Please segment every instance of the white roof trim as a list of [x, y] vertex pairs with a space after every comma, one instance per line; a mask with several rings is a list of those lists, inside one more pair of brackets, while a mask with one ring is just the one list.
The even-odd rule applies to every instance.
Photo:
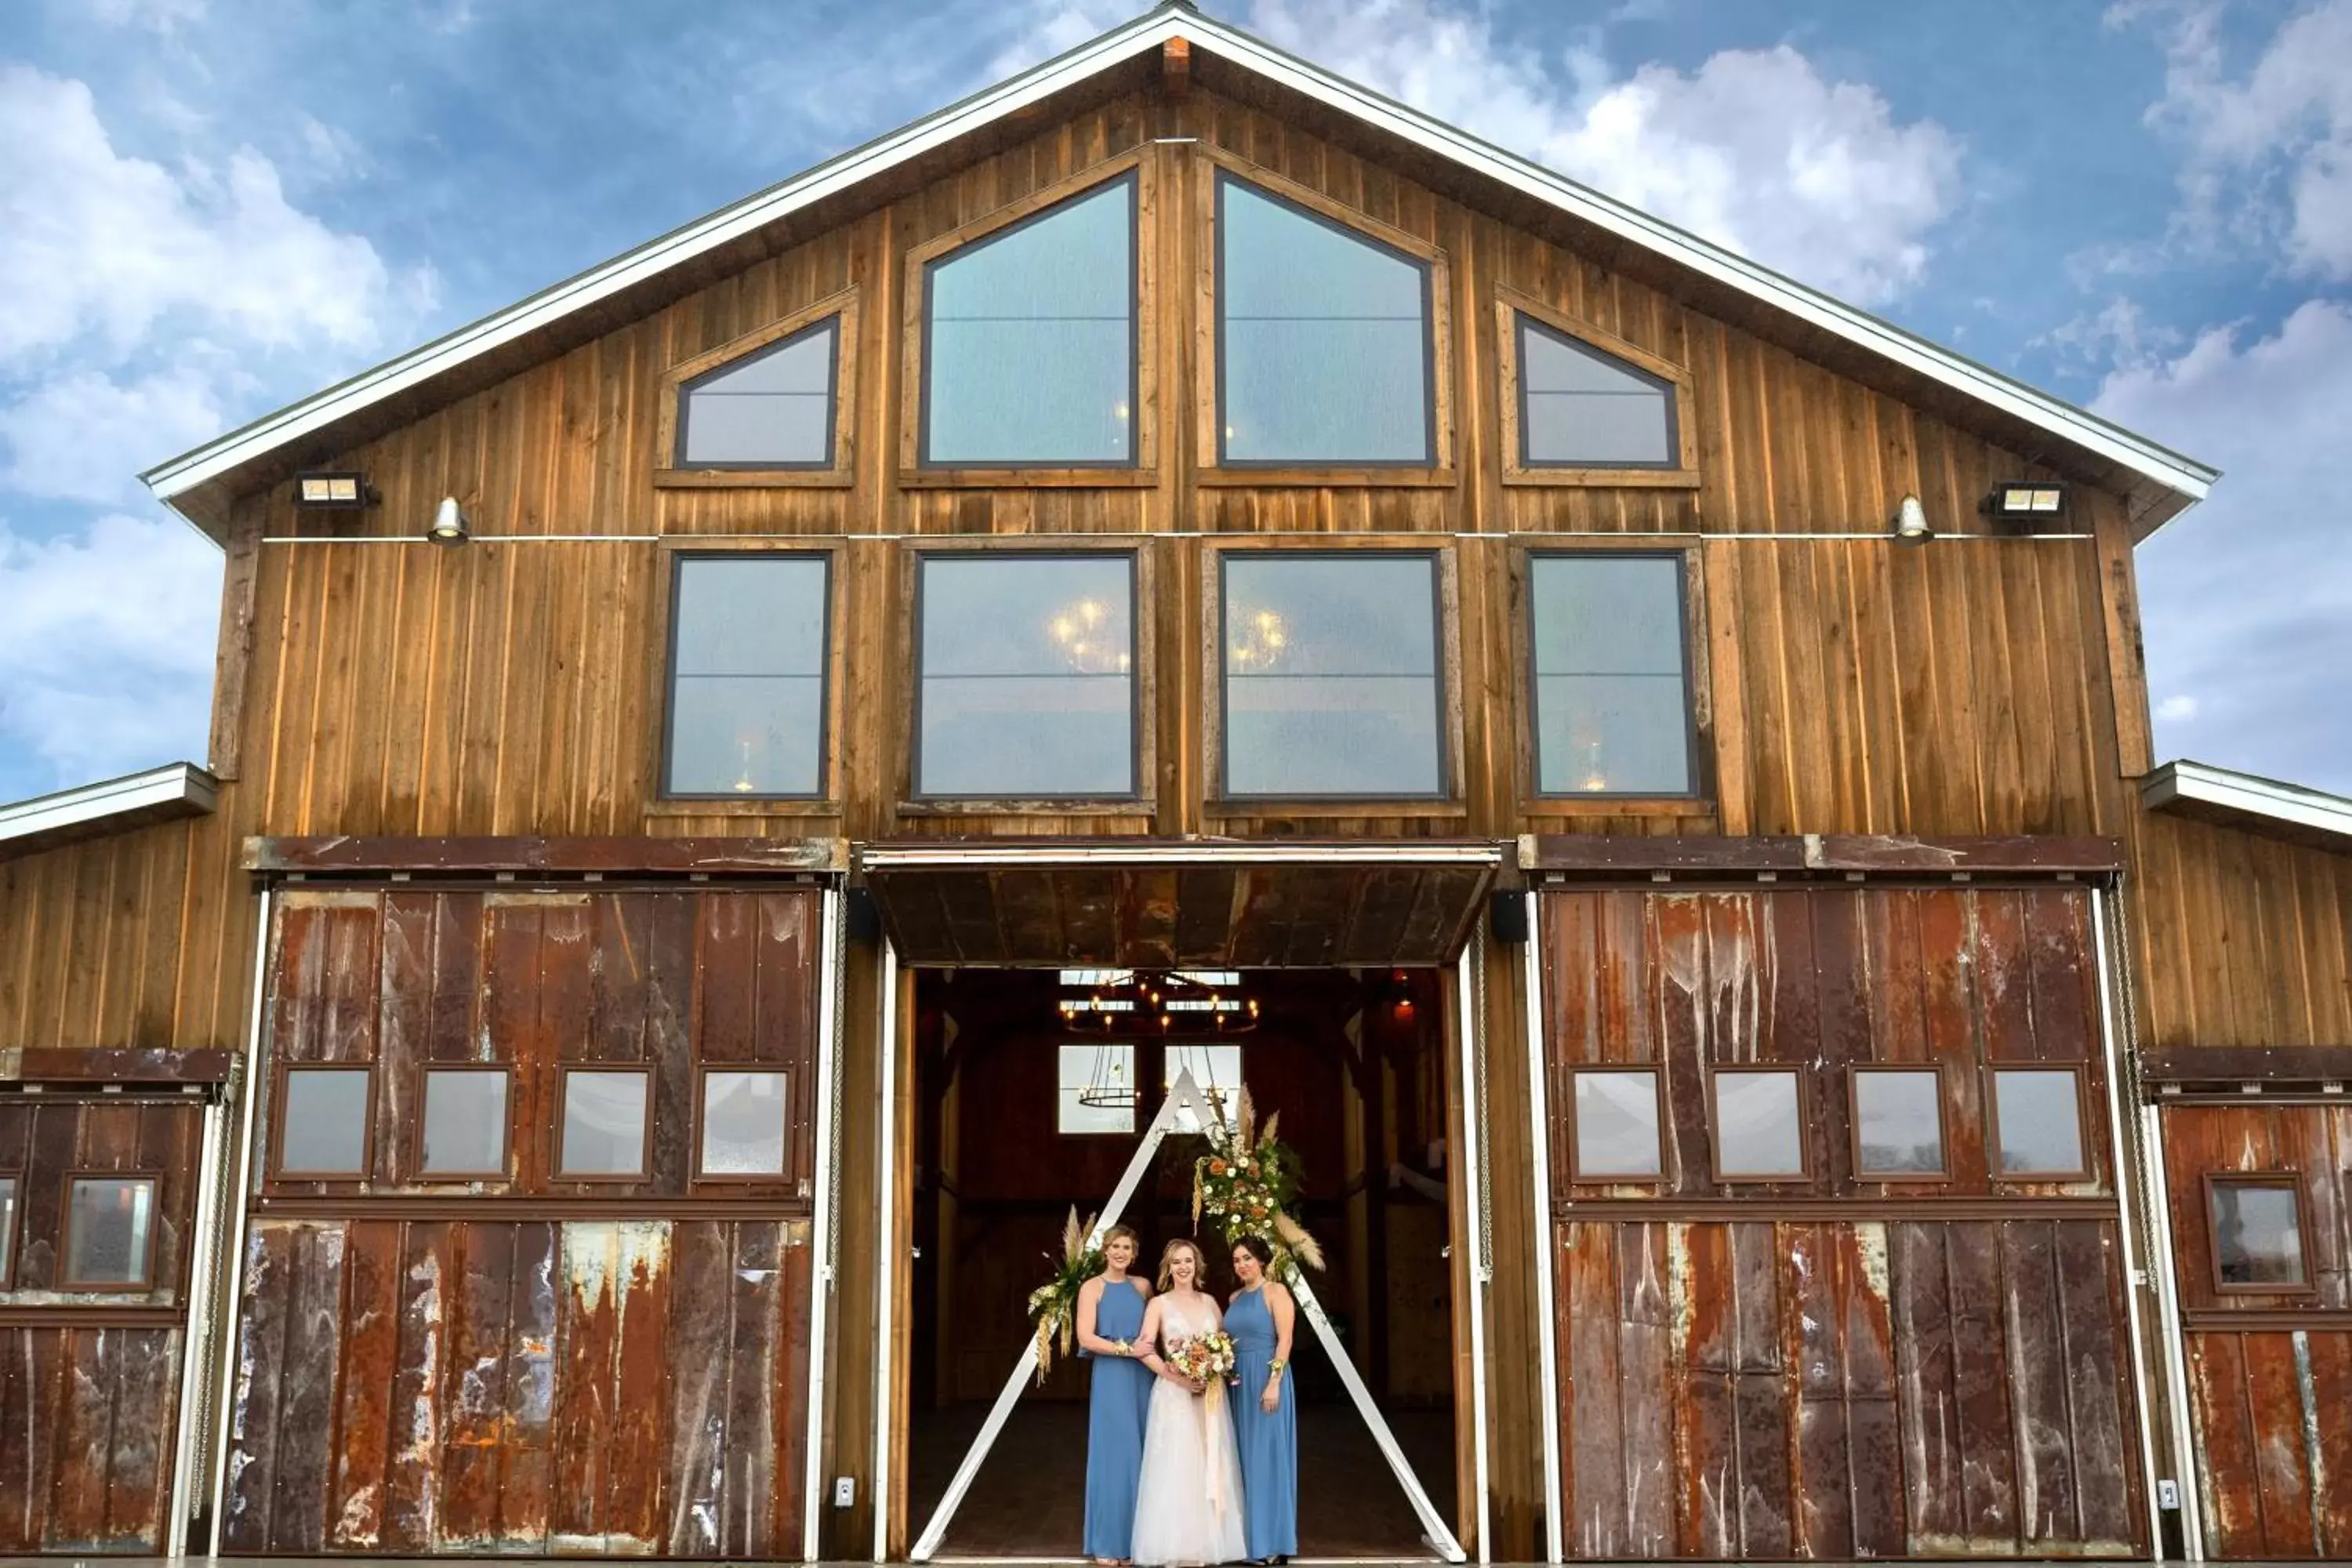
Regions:
[[2152, 810], [2175, 802], [2192, 803], [2278, 822], [2342, 839], [2352, 847], [2352, 799], [2187, 760], [2166, 763], [2142, 781], [2142, 802]]
[[1654, 252], [2128, 468], [2192, 504], [2205, 497], [2218, 471], [1395, 101], [1381, 97], [1171, 0], [1147, 15], [1000, 84], [562, 282], [422, 347], [148, 470], [142, 479], [164, 502], [290, 442], [685, 261], [810, 205], [1073, 85], [1118, 61], [1180, 36], [1199, 42], [1281, 84]]
[[134, 774], [0, 806], [0, 843], [79, 826], [132, 812], [173, 805], [188, 805], [191, 816], [212, 812], [216, 803], [217, 783], [210, 773], [192, 763], [181, 763]]

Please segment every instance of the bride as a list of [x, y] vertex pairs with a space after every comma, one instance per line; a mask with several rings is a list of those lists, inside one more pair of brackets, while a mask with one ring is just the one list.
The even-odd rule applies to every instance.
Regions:
[[1142, 1362], [1156, 1376], [1149, 1410], [1131, 1547], [1133, 1562], [1150, 1565], [1209, 1565], [1238, 1561], [1246, 1552], [1240, 1467], [1224, 1391], [1181, 1376], [1159, 1353], [1222, 1327], [1221, 1314], [1213, 1298], [1201, 1289], [1205, 1271], [1202, 1255], [1192, 1241], [1179, 1238], [1164, 1247], [1158, 1279], [1159, 1291], [1148, 1305], [1139, 1333]]

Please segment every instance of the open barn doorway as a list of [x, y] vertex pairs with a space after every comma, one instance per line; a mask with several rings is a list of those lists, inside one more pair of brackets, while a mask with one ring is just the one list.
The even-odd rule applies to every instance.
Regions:
[[[1447, 1053], [1439, 973], [1429, 969], [1139, 972], [962, 969], [923, 971], [915, 984], [916, 1155], [908, 1355], [908, 1519], [929, 1519], [982, 1426], [1029, 1331], [1023, 1303], [1047, 1274], [1067, 1214], [1100, 1211], [1181, 1071], [1228, 1106], [1243, 1082], [1303, 1161], [1297, 1215], [1323, 1247], [1328, 1267], [1308, 1279], [1348, 1356], [1441, 1517], [1456, 1516], [1452, 1270], [1448, 1260]], [[1087, 1367], [1058, 1360], [1047, 1382], [1017, 1403], [945, 1532], [940, 1557], [1076, 1558], [1084, 1512]], [[1293, 1361], [1299, 1411], [1299, 1545], [1302, 1557], [1389, 1560], [1432, 1555], [1421, 1522], [1325, 1352], [1301, 1318]], [[1170, 1238], [1192, 1235], [1192, 1162], [1205, 1145], [1180, 1119], [1120, 1217], [1143, 1234], [1148, 1259]], [[1233, 1288], [1219, 1245], [1207, 1246], [1220, 1298]]]

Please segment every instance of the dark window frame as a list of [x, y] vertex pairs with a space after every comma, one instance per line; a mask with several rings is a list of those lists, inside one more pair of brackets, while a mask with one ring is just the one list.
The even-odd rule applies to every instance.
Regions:
[[[1512, 455], [1520, 469], [1530, 472], [1574, 471], [1674, 473], [1683, 471], [1680, 388], [1673, 379], [1538, 317], [1525, 309], [1513, 307], [1515, 327], [1511, 346], [1516, 372], [1517, 449]], [[1529, 414], [1527, 343], [1530, 330], [1571, 346], [1575, 351], [1599, 356], [1663, 395], [1666, 415], [1665, 435], [1669, 456], [1658, 460], [1613, 459], [1602, 461], [1535, 458], [1528, 449]]]
[[[835, 550], [743, 550], [682, 548], [667, 552], [668, 579], [665, 591], [666, 627], [661, 645], [661, 717], [654, 764], [656, 802], [826, 803], [832, 799], [835, 720], [834, 700], [837, 593]], [[672, 787], [681, 595], [687, 563], [694, 562], [766, 563], [781, 560], [818, 562], [824, 573], [824, 614], [817, 708], [819, 728], [814, 791], [784, 794], [677, 791]]]
[[[549, 1183], [584, 1185], [641, 1184], [652, 1179], [656, 1098], [654, 1070], [650, 1065], [622, 1062], [563, 1062], [557, 1064], [550, 1156]], [[644, 1084], [643, 1110], [637, 1169], [628, 1172], [571, 1173], [564, 1166], [564, 1145], [568, 1124], [569, 1089], [572, 1078], [580, 1073], [636, 1077]]]
[[[1565, 1080], [1566, 1166], [1570, 1185], [1666, 1185], [1672, 1181], [1669, 1132], [1672, 1110], [1667, 1096], [1663, 1062], [1587, 1062], [1563, 1068]], [[1657, 1142], [1657, 1172], [1638, 1173], [1586, 1171], [1580, 1156], [1580, 1131], [1576, 1094], [1576, 1079], [1588, 1074], [1643, 1075], [1651, 1079]]]
[[[853, 283], [795, 311], [671, 366], [661, 373], [656, 412], [656, 436], [651, 480], [656, 489], [851, 488], [855, 482], [856, 350], [859, 317], [859, 289]], [[822, 465], [787, 466], [766, 460], [758, 464], [677, 466], [682, 386], [816, 327], [829, 320], [837, 324], [830, 395], [828, 461]]]
[[[669, 471], [677, 473], [827, 472], [839, 467], [840, 401], [845, 311], [836, 308], [809, 322], [678, 380], [670, 395], [675, 400], [674, 428], [664, 454]], [[822, 458], [796, 460], [768, 458], [725, 461], [691, 461], [687, 457], [692, 395], [701, 386], [752, 360], [782, 353], [822, 331], [831, 336], [825, 381], [826, 411]]]
[[27, 1173], [22, 1169], [13, 1168], [0, 1172], [0, 1183], [9, 1184], [11, 1200], [0, 1215], [0, 1292], [15, 1289], [15, 1274], [19, 1248], [16, 1244], [26, 1206], [25, 1197]]
[[[454, 1062], [423, 1062], [417, 1064], [417, 1110], [410, 1140], [411, 1180], [419, 1184], [448, 1183], [513, 1183], [521, 1179], [514, 1169], [514, 1126], [518, 1109], [516, 1092], [517, 1068], [513, 1063]], [[496, 1170], [427, 1170], [425, 1163], [425, 1134], [432, 1081], [436, 1074], [499, 1074], [505, 1079], [505, 1112], [501, 1125], [501, 1144]]]
[[[1563, 489], [1668, 489], [1696, 490], [1701, 485], [1700, 457], [1696, 437], [1699, 410], [1690, 369], [1531, 293], [1499, 282], [1493, 288], [1497, 353], [1500, 479], [1505, 486]], [[1669, 384], [1672, 389], [1672, 425], [1676, 461], [1664, 465], [1528, 463], [1525, 460], [1524, 374], [1518, 321], [1523, 316], [1543, 329]]]
[[[691, 1180], [696, 1184], [735, 1185], [787, 1184], [793, 1181], [800, 1142], [795, 1133], [793, 1095], [797, 1091], [796, 1074], [787, 1065], [765, 1062], [727, 1062], [705, 1061], [696, 1067], [691, 1120], [692, 1162]], [[705, 1165], [709, 1083], [713, 1073], [772, 1075], [785, 1079], [782, 1110], [782, 1152], [780, 1169], [772, 1173], [710, 1172]]]
[[[2206, 1171], [2201, 1183], [2210, 1273], [2215, 1293], [2225, 1298], [2250, 1297], [2315, 1298], [2318, 1294], [2311, 1215], [2302, 1172], [2273, 1168], [2255, 1171]], [[2294, 1205], [2302, 1279], [2299, 1283], [2260, 1282], [2243, 1283], [2228, 1281], [2223, 1273], [2216, 1198], [2218, 1188], [2224, 1185], [2282, 1188], [2289, 1192]]]
[[[1657, 801], [1701, 803], [1709, 799], [1710, 780], [1706, 770], [1705, 738], [1699, 722], [1691, 596], [1694, 580], [1688, 551], [1682, 549], [1552, 548], [1532, 547], [1524, 550], [1526, 591], [1522, 626], [1526, 643], [1529, 800], [1546, 803], [1565, 802]], [[1675, 606], [1681, 658], [1685, 773], [1689, 786], [1683, 792], [1665, 794], [1645, 791], [1546, 791], [1543, 786], [1541, 674], [1537, 666], [1538, 639], [1536, 572], [1545, 561], [1672, 560], [1675, 572]]]
[[[1211, 169], [1213, 239], [1212, 259], [1214, 365], [1212, 379], [1213, 445], [1211, 454], [1215, 468], [1240, 472], [1293, 470], [1439, 470], [1445, 467], [1440, 405], [1437, 266], [1432, 259], [1405, 250], [1366, 230], [1318, 210], [1235, 169], [1216, 163]], [[1421, 282], [1424, 454], [1417, 458], [1237, 458], [1228, 456], [1227, 343], [1226, 193], [1234, 182], [1247, 185], [1252, 193], [1310, 222], [1356, 242], [1372, 247], [1414, 267]]]
[[[155, 1272], [157, 1232], [163, 1221], [162, 1203], [163, 1173], [140, 1170], [116, 1171], [75, 1166], [64, 1173], [53, 1289], [60, 1293], [87, 1294], [148, 1294], [156, 1289]], [[73, 1274], [73, 1197], [76, 1185], [86, 1181], [109, 1181], [144, 1184], [150, 1190], [149, 1221], [141, 1250], [139, 1278], [132, 1281], [85, 1281]]]
[[[1952, 1157], [1953, 1104], [1951, 1064], [1945, 1062], [1883, 1062], [1852, 1063], [1847, 1071], [1850, 1170], [1853, 1181], [1876, 1184], [1948, 1184], [1956, 1179]], [[1880, 1172], [1864, 1164], [1861, 1095], [1864, 1077], [1898, 1074], [1932, 1075], [1936, 1082], [1939, 1167], [1934, 1172]]]
[[[372, 1062], [279, 1061], [274, 1071], [268, 1176], [272, 1182], [328, 1183], [361, 1185], [373, 1179], [377, 1105], [376, 1065]], [[325, 1172], [293, 1169], [285, 1164], [285, 1126], [289, 1105], [289, 1082], [295, 1074], [332, 1072], [362, 1074], [366, 1086], [362, 1132], [362, 1167], [356, 1171]]]
[[[1719, 1185], [1747, 1185], [1810, 1184], [1819, 1173], [1812, 1132], [1811, 1072], [1801, 1063], [1762, 1062], [1708, 1064], [1706, 1068], [1705, 1095], [1711, 1181]], [[1718, 1082], [1726, 1076], [1756, 1078], [1778, 1076], [1791, 1079], [1794, 1084], [1794, 1113], [1799, 1146], [1799, 1166], [1795, 1171], [1727, 1173], [1724, 1167], [1718, 1098]]]
[[[2091, 1121], [2087, 1102], [2088, 1060], [1984, 1062], [1982, 1081], [1987, 1137], [1985, 1155], [1989, 1181], [1994, 1184], [2022, 1184], [2050, 1182], [2086, 1182], [2097, 1180], [2091, 1137]], [[2075, 1170], [2008, 1170], [2002, 1166], [1999, 1126], [1999, 1075], [2004, 1072], [2064, 1072], [2074, 1077], [2076, 1142], [2082, 1167]]]

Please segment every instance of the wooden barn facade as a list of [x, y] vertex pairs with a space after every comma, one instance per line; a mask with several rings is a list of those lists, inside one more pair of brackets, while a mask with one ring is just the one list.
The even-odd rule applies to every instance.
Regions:
[[[162, 467], [147, 481], [228, 554], [210, 758], [0, 813], [0, 1552], [898, 1558], [936, 1534], [943, 1556], [1074, 1555], [1077, 1373], [1024, 1400], [951, 1520], [939, 1507], [1027, 1335], [1020, 1307], [1068, 1209], [1098, 1209], [1178, 1074], [1281, 1111], [1328, 1266], [1314, 1285], [1395, 1449], [1384, 1464], [1335, 1373], [1302, 1353], [1303, 1546], [1318, 1556], [1431, 1552], [1392, 1463], [1478, 1560], [2352, 1555], [2352, 804], [2151, 756], [2131, 550], [2214, 481], [2211, 471], [1172, 4], [1010, 81]], [[1191, 1229], [1188, 1166], [1163, 1161], [1128, 1210], [1150, 1244]]]

